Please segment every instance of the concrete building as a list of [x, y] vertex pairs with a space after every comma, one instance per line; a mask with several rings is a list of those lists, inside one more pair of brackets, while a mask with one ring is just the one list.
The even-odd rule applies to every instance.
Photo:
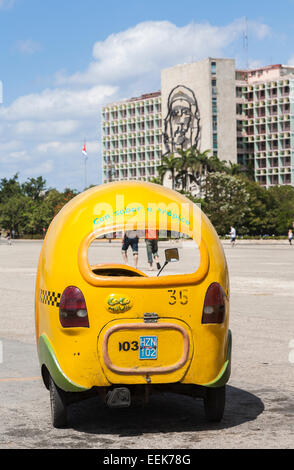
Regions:
[[[149, 180], [158, 176], [157, 169], [161, 162], [161, 156], [180, 147], [184, 149], [196, 144], [200, 151], [209, 149], [221, 159], [237, 162], [236, 143], [235, 68], [234, 60], [228, 59], [206, 59], [199, 62], [177, 66], [162, 71], [161, 78], [161, 92], [152, 93], [121, 102], [109, 104], [102, 109], [103, 182], [125, 179]], [[177, 137], [173, 142], [172, 131]]]
[[238, 161], [246, 163], [250, 159], [254, 161], [255, 180], [262, 185], [268, 187], [275, 185], [294, 184], [294, 67], [278, 65], [272, 65], [254, 70], [236, 72], [237, 112], [237, 129]]
[[161, 162], [162, 147], [161, 146], [162, 138], [161, 119], [161, 92], [155, 92], [125, 101], [109, 104], [102, 109], [102, 135], [103, 157], [103, 182], [126, 180], [149, 180], [153, 178], [157, 175], [157, 168]]
[[256, 181], [266, 187], [279, 184], [294, 184], [294, 67], [278, 65], [274, 65], [252, 70], [236, 70], [234, 60], [208, 58], [198, 62], [180, 65], [161, 71], [161, 92], [152, 93], [118, 103], [113, 103], [104, 107], [102, 113], [103, 175], [103, 182], [125, 179], [149, 180], [158, 176], [157, 169], [161, 162], [161, 156], [175, 151], [179, 148], [185, 149], [194, 145], [201, 151], [209, 150], [221, 159], [235, 163], [247, 164], [250, 160], [254, 167]]
[[[161, 76], [162, 110], [163, 121], [167, 119], [168, 113], [169, 97], [172, 91], [179, 85], [186, 87], [194, 93], [198, 106], [200, 131], [198, 137], [198, 147], [201, 152], [209, 149], [222, 160], [226, 160], [237, 161], [236, 148], [236, 108], [235, 85], [235, 65], [234, 60], [228, 59], [213, 59], [209, 58], [195, 63], [180, 65], [162, 71]], [[163, 146], [163, 153], [168, 150]]]

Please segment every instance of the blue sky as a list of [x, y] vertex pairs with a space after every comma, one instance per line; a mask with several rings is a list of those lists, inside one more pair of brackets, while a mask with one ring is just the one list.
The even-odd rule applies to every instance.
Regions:
[[160, 89], [160, 70], [173, 65], [203, 58], [209, 56], [235, 58], [237, 67], [245, 67], [244, 34], [246, 16], [248, 24], [249, 63], [252, 68], [273, 63], [294, 64], [294, 0], [284, 0], [280, 4], [271, 0], [264, 0], [240, 2], [229, 0], [213, 0], [209, 2], [186, 0], [177, 1], [173, 0], [132, 0], [104, 2], [96, 0], [0, 0], [0, 79], [3, 84], [3, 103], [0, 107], [0, 178], [9, 177], [18, 172], [21, 180], [42, 175], [50, 187], [83, 189], [84, 179], [82, 149], [83, 139], [87, 139], [88, 161], [88, 184], [98, 184], [101, 163], [100, 140], [100, 110], [102, 105], [108, 102]]

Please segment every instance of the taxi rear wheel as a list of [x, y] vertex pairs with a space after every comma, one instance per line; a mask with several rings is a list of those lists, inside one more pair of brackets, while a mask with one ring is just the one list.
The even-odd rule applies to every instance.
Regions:
[[57, 386], [50, 375], [49, 382], [50, 401], [51, 409], [51, 417], [53, 426], [57, 428], [61, 428], [66, 427], [67, 423], [67, 407], [65, 402], [65, 398], [63, 397], [62, 392]]
[[207, 388], [204, 398], [204, 404], [205, 414], [207, 419], [212, 422], [220, 422], [223, 416], [225, 407], [226, 391], [226, 385], [218, 388]]

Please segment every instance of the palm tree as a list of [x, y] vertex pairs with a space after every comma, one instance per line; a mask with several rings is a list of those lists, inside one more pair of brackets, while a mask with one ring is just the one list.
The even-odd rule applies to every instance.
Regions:
[[188, 187], [188, 183], [189, 179], [192, 175], [191, 174], [191, 153], [193, 148], [190, 148], [186, 150], [178, 149], [177, 152], [179, 156], [177, 158], [177, 163], [176, 167], [177, 173], [175, 177], [176, 182], [181, 182], [181, 187], [182, 191], [187, 191]]
[[215, 155], [211, 155], [213, 156], [209, 157], [208, 166], [208, 171], [211, 172], [226, 172], [227, 165], [227, 161], [225, 160], [221, 160]]
[[206, 150], [202, 152], [194, 148], [191, 153], [190, 158], [191, 180], [195, 182], [199, 186], [200, 198], [202, 195], [202, 185], [203, 181], [208, 173], [218, 171], [223, 171], [223, 163], [215, 156], [209, 156], [210, 150]]
[[[208, 173], [215, 172], [230, 172], [234, 164], [230, 163], [230, 168], [227, 167], [227, 162], [219, 160], [217, 156], [209, 154], [212, 152], [208, 149], [202, 152], [198, 148], [192, 147], [185, 150], [181, 149], [177, 149], [177, 153], [166, 155], [162, 157], [162, 163], [158, 169], [161, 180], [162, 182], [164, 176], [168, 171], [171, 172], [172, 183], [172, 187], [174, 190], [176, 184], [180, 182], [182, 191], [188, 191], [189, 182], [194, 182], [199, 186], [200, 198], [202, 195], [202, 191], [203, 181], [206, 177]], [[236, 167], [233, 171], [237, 171]]]
[[159, 176], [161, 179], [161, 184], [163, 181], [163, 179], [166, 173], [169, 172], [171, 173], [172, 185], [172, 189], [174, 189], [175, 185], [175, 176], [178, 163], [178, 158], [173, 154], [170, 154], [162, 156], [161, 164], [158, 168], [158, 172]]
[[237, 163], [233, 163], [230, 161], [229, 160], [229, 165], [227, 168], [227, 173], [233, 176], [237, 176], [243, 174], [244, 172], [242, 165], [241, 165]]
[[152, 184], [153, 183], [161, 185], [162, 183], [162, 181], [160, 177], [154, 177], [149, 180]]

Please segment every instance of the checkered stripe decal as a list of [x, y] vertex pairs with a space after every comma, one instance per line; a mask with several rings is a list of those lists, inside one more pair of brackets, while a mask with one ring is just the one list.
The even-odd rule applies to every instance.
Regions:
[[61, 295], [60, 293], [56, 293], [53, 291], [49, 291], [41, 289], [40, 290], [40, 299], [41, 303], [52, 306], [60, 307], [59, 306]]

